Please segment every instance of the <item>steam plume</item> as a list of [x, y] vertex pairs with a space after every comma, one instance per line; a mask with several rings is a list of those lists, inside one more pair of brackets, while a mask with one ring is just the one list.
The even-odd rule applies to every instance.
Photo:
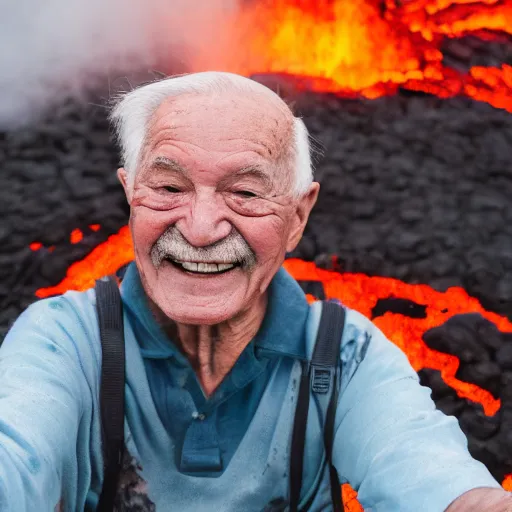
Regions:
[[209, 61], [205, 51], [213, 51], [225, 39], [224, 22], [236, 11], [239, 0], [54, 0], [17, 0], [0, 2], [0, 129], [29, 122], [32, 116], [63, 97], [79, 95], [91, 87], [101, 85], [107, 90], [110, 79], [141, 70], [157, 70], [168, 73], [189, 71], [189, 63], [199, 60], [204, 63]]

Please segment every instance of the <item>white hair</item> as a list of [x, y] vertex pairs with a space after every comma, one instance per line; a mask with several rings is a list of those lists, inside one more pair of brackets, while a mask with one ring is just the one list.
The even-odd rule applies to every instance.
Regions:
[[[168, 98], [190, 93], [205, 94], [234, 90], [245, 93], [250, 93], [264, 88], [268, 91], [266, 87], [250, 79], [235, 74], [223, 72], [201, 72], [163, 79], [142, 86], [120, 96], [110, 115], [121, 150], [122, 163], [128, 175], [128, 184], [132, 188], [135, 178], [136, 170], [140, 162], [141, 155], [145, 142], [150, 119], [159, 106]], [[308, 131], [301, 118], [294, 117], [293, 138], [290, 142], [296, 174], [294, 186], [292, 192], [295, 196], [300, 196], [306, 193], [313, 180], [313, 167], [311, 157], [311, 149]]]

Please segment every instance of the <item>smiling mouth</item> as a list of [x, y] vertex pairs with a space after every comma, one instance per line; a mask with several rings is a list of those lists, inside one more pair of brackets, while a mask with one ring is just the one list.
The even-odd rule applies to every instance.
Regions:
[[181, 261], [178, 261], [167, 258], [165, 259], [177, 268], [188, 273], [203, 275], [217, 275], [226, 273], [240, 266], [240, 263], [205, 263]]

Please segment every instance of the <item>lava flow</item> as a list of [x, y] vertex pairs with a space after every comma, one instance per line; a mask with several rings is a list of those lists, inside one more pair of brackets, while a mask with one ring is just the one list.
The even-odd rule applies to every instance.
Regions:
[[489, 38], [512, 35], [512, 0], [363, 0], [356, 2], [341, 0], [249, 0], [227, 23], [223, 40], [217, 40], [210, 48], [192, 57], [191, 66], [193, 71], [208, 69], [222, 69], [246, 75], [269, 73], [290, 75], [298, 78], [295, 82], [296, 88], [371, 98], [395, 94], [399, 88], [425, 92], [444, 98], [461, 95], [473, 98], [512, 112], [512, 67], [504, 63], [500, 68], [476, 66], [470, 68], [466, 74], [443, 65], [442, 40], [469, 35]]

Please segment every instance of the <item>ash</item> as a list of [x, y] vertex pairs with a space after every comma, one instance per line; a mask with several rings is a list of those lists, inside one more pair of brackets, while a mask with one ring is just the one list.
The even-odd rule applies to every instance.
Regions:
[[115, 512], [155, 512], [156, 508], [155, 504], [149, 499], [147, 491], [147, 483], [140, 475], [142, 468], [136, 459], [125, 449], [123, 456], [123, 463], [119, 478], [118, 489], [114, 505]]

